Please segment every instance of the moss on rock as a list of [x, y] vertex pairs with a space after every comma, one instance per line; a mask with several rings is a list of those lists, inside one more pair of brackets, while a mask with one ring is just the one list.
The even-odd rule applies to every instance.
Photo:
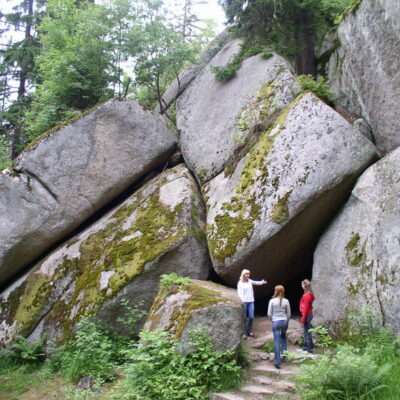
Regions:
[[[207, 228], [207, 234], [210, 252], [214, 259], [222, 261], [236, 253], [238, 247], [251, 237], [255, 223], [260, 218], [262, 206], [257, 201], [256, 187], [259, 187], [261, 191], [265, 188], [269, 177], [268, 166], [268, 156], [276, 138], [284, 128], [289, 113], [307, 92], [300, 95], [287, 107], [280, 113], [274, 124], [262, 133], [257, 142], [250, 151], [246, 159], [237, 184], [235, 192], [229, 201], [223, 203], [213, 221]], [[292, 191], [280, 198], [271, 214], [271, 219], [277, 223], [283, 223], [289, 216], [289, 209], [287, 205], [287, 201]], [[273, 177], [270, 185], [277, 190], [279, 185], [279, 177]], [[263, 88], [268, 93], [269, 89]]]
[[159, 328], [160, 318], [160, 314], [167, 311], [163, 308], [168, 297], [177, 293], [181, 294], [182, 303], [175, 304], [172, 309], [168, 310], [168, 324], [160, 328], [167, 331], [175, 338], [180, 338], [187, 324], [192, 317], [194, 312], [219, 303], [224, 303], [230, 300], [223, 296], [218, 289], [218, 285], [210, 282], [205, 282], [201, 283], [195, 280], [190, 280], [189, 284], [183, 285], [173, 285], [168, 291], [161, 288], [153, 304], [148, 319], [148, 323], [151, 329], [155, 329]]
[[[45, 317], [49, 324], [56, 325], [66, 338], [70, 335], [72, 328], [82, 315], [92, 314], [98, 311], [106, 300], [113, 297], [126, 285], [142, 273], [146, 264], [155, 260], [171, 248], [175, 247], [184, 236], [195, 232], [197, 239], [201, 240], [200, 227], [181, 218], [188, 213], [192, 216], [189, 203], [185, 197], [173, 207], [163, 204], [160, 200], [160, 182], [154, 184], [155, 188], [149, 193], [145, 191], [138, 192], [133, 198], [108, 217], [102, 228], [80, 239], [73, 238], [65, 247], [67, 253], [77, 254], [73, 256], [65, 256], [50, 275], [41, 274], [40, 270], [30, 274], [15, 307], [13, 314], [21, 332], [30, 333], [40, 319], [50, 297], [54, 298], [51, 312]], [[55, 294], [53, 282], [59, 282], [64, 279], [65, 283], [62, 293]], [[111, 272], [105, 281], [101, 285], [102, 272]]]
[[291, 190], [284, 195], [284, 196], [279, 198], [271, 213], [270, 217], [272, 221], [278, 224], [280, 224], [289, 218], [290, 214], [289, 213], [289, 209], [287, 204], [287, 200], [288, 200], [291, 194]]

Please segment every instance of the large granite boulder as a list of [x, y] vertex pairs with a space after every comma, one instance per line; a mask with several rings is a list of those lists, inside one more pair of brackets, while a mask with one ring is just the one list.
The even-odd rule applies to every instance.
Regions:
[[276, 55], [268, 59], [264, 59], [260, 54], [244, 60], [241, 67], [233, 78], [226, 82], [217, 82], [212, 67], [225, 67], [240, 50], [241, 40], [237, 39], [228, 43], [210, 62], [177, 100], [177, 123], [180, 133], [180, 144], [185, 160], [200, 182], [204, 183], [222, 171], [230, 160], [235, 157], [263, 128], [257, 125], [260, 120], [269, 121], [280, 110], [289, 104], [300, 91], [299, 85], [292, 74], [288, 63], [282, 58]]
[[129, 186], [150, 171], [163, 164], [174, 150], [176, 144], [174, 133], [169, 129], [161, 116], [145, 111], [134, 101], [111, 100], [76, 120], [50, 132], [20, 155], [14, 164], [14, 171], [0, 173], [0, 285], [16, 274], [84, 221]]
[[400, 11], [398, 0], [363, 0], [349, 13], [340, 24], [338, 31], [339, 47], [333, 54], [329, 62], [328, 73], [331, 89], [337, 93], [337, 104], [349, 112], [363, 117], [370, 125], [378, 148], [384, 153], [394, 149], [400, 145], [400, 136], [398, 126], [400, 115]]
[[369, 168], [359, 179], [347, 203], [320, 240], [314, 256], [313, 277], [313, 286], [316, 296], [315, 307], [315, 322], [324, 324], [338, 333], [343, 326], [350, 326], [349, 314], [360, 316], [363, 307], [368, 306], [373, 309], [378, 324], [393, 327], [396, 333], [400, 334], [400, 322], [398, 317], [400, 312], [399, 286], [400, 280], [400, 149], [397, 149]]
[[243, 312], [241, 302], [235, 290], [210, 282], [195, 280], [191, 279], [183, 283], [160, 288], [159, 293], [152, 307], [144, 328], [148, 330], [160, 329], [169, 332], [172, 337], [179, 339], [179, 350], [183, 353], [188, 353], [191, 349], [192, 333], [201, 331], [207, 334], [213, 344], [214, 350], [218, 351], [229, 350], [235, 350], [239, 347], [244, 326]]
[[120, 331], [124, 328], [118, 324], [117, 319], [123, 312], [121, 300], [136, 304], [143, 302], [142, 309], [149, 309], [157, 292], [159, 276], [166, 273], [175, 272], [181, 275], [206, 280], [210, 269], [210, 262], [205, 237], [205, 215], [197, 185], [187, 168], [182, 164], [161, 174], [149, 182], [120, 205], [38, 264], [21, 280], [1, 294], [0, 307], [0, 343], [6, 343], [19, 332], [35, 340], [43, 333], [47, 333], [49, 338], [62, 339], [68, 335], [83, 314], [94, 314]]
[[318, 237], [348, 196], [357, 176], [376, 159], [375, 147], [340, 115], [310, 92], [305, 92], [280, 114], [274, 124], [264, 131], [255, 145], [237, 164], [235, 168], [221, 173], [202, 187], [207, 209], [207, 235], [210, 252], [215, 270], [227, 283], [236, 284], [242, 268], [249, 268], [255, 277], [267, 279], [270, 285], [263, 286], [264, 292], [276, 284], [303, 277], [310, 260], [305, 259], [315, 245]]
[[[172, 83], [170, 84], [162, 95], [161, 100], [164, 109], [168, 109], [184, 91], [191, 82], [196, 78], [209, 62], [221, 49], [227, 40], [229, 35], [228, 29], [226, 29], [209, 43], [205, 49], [199, 56], [195, 63], [184, 69]], [[159, 112], [163, 111], [158, 104], [155, 108], [155, 111]]]

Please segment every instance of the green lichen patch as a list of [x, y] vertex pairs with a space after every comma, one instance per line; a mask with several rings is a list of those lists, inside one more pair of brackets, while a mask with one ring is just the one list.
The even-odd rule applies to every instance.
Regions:
[[[182, 216], [190, 211], [185, 198], [172, 209], [159, 201], [159, 188], [156, 187], [149, 196], [142, 191], [137, 193], [133, 201], [124, 205], [111, 215], [106, 225], [79, 242], [79, 250], [79, 256], [72, 258], [65, 257], [55, 271], [54, 275], [47, 277], [38, 273], [30, 275], [15, 314], [22, 331], [27, 332], [37, 324], [39, 315], [43, 310], [50, 296], [54, 295], [52, 281], [56, 282], [68, 275], [69, 288], [67, 298], [55, 300], [52, 310], [45, 319], [54, 321], [49, 323], [59, 326], [65, 338], [69, 336], [75, 323], [84, 315], [96, 313], [105, 301], [113, 296], [142, 272], [146, 264], [155, 260], [175, 246], [186, 235], [190, 233], [191, 227]], [[114, 273], [108, 277], [105, 287], [100, 285], [102, 275], [105, 271]], [[69, 247], [78, 244], [75, 239]]]
[[[254, 203], [250, 207], [250, 212], [248, 217], [244, 216], [245, 210], [242, 210], [237, 216], [231, 216], [229, 212], [223, 214], [217, 215], [212, 226], [207, 227], [209, 250], [214, 258], [221, 261], [235, 253], [237, 246], [250, 237], [254, 225], [254, 221], [260, 216], [260, 208], [261, 207]], [[244, 206], [243, 202], [241, 205]]]
[[190, 280], [190, 284], [180, 285], [172, 285], [167, 292], [164, 288], [161, 288], [152, 306], [148, 320], [151, 321], [153, 327], [157, 327], [160, 320], [159, 311], [165, 303], [166, 298], [178, 292], [182, 292], [186, 295], [183, 304], [174, 307], [169, 317], [169, 323], [163, 329], [169, 332], [173, 337], [177, 338], [181, 337], [182, 333], [190, 319], [192, 318], [193, 312], [216, 304], [229, 301], [228, 299], [221, 295], [218, 291], [210, 289]]
[[349, 265], [355, 267], [361, 267], [365, 265], [366, 255], [366, 240], [362, 245], [360, 242], [361, 238], [359, 233], [354, 233], [348, 242], [345, 247], [346, 254], [346, 258]]
[[360, 236], [359, 233], [354, 233], [352, 237], [350, 239], [345, 248], [348, 251], [352, 251], [358, 244], [360, 240]]
[[287, 203], [292, 191], [288, 191], [283, 197], [279, 197], [279, 198], [272, 211], [270, 216], [271, 220], [277, 224], [280, 224], [288, 219], [290, 215], [289, 213], [289, 209]]
[[[269, 185], [277, 190], [279, 185], [279, 177], [270, 178], [268, 168], [268, 156], [276, 138], [285, 127], [287, 117], [290, 112], [307, 92], [297, 97], [293, 102], [280, 113], [272, 127], [264, 131], [249, 153], [242, 169], [235, 192], [229, 201], [223, 203], [220, 208], [220, 212], [215, 217], [213, 223], [208, 225], [207, 234], [210, 252], [214, 259], [222, 261], [236, 253], [238, 247], [251, 237], [255, 223], [261, 215], [261, 206], [257, 202], [256, 186], [262, 191], [268, 186], [268, 179], [272, 179]], [[277, 223], [281, 223], [290, 217], [287, 203], [291, 190], [279, 199], [271, 215], [271, 219]]]
[[347, 288], [347, 291], [349, 295], [354, 296], [358, 294], [359, 293], [362, 286], [363, 285], [359, 282], [354, 284], [350, 282]]

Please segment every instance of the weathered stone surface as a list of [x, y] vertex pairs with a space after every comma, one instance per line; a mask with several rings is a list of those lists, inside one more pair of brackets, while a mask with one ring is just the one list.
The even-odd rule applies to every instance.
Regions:
[[244, 326], [242, 306], [235, 290], [210, 282], [191, 280], [188, 284], [179, 286], [175, 285], [168, 289], [161, 288], [152, 309], [144, 328], [150, 330], [159, 329], [170, 332], [172, 336], [180, 340], [179, 349], [184, 353], [190, 352], [192, 339], [191, 333], [199, 330], [207, 333], [216, 351], [237, 349], [239, 345]]
[[338, 96], [338, 104], [348, 111], [361, 116], [368, 122], [372, 129], [378, 148], [385, 153], [400, 145], [400, 136], [398, 126], [400, 115], [400, 11], [398, 0], [363, 0], [355, 9], [346, 16], [339, 26], [338, 35], [340, 45], [329, 61], [328, 75], [331, 88]]
[[215, 176], [223, 170], [228, 160], [244, 147], [252, 134], [256, 134], [259, 129], [255, 124], [261, 120], [267, 121], [277, 112], [289, 104], [300, 91], [299, 87], [291, 72], [288, 63], [277, 55], [265, 60], [259, 55], [251, 57], [243, 61], [242, 65], [235, 77], [224, 83], [217, 81], [212, 70], [213, 66], [226, 66], [239, 51], [242, 42], [238, 39], [228, 43], [210, 62], [179, 98], [177, 104], [177, 125], [180, 131], [180, 143], [182, 152], [189, 167], [203, 183]]
[[315, 252], [313, 271], [313, 287], [316, 295], [315, 308], [315, 322], [325, 324], [334, 330], [340, 330], [342, 321], [348, 322], [350, 312], [360, 316], [362, 308], [368, 305], [373, 308], [379, 325], [392, 326], [398, 335], [400, 331], [400, 322], [398, 317], [400, 312], [399, 288], [400, 278], [400, 149], [397, 149], [369, 168], [359, 179], [348, 202], [322, 237]]
[[0, 285], [41, 255], [53, 244], [60, 240], [96, 211], [106, 204], [134, 182], [156, 167], [163, 164], [175, 149], [175, 136], [160, 116], [143, 110], [136, 102], [112, 100], [98, 107], [86, 115], [45, 136], [29, 149], [21, 154], [14, 166], [17, 173], [0, 173]]
[[[196, 62], [183, 70], [162, 95], [162, 99], [163, 107], [168, 109], [182, 92], [183, 92], [192, 81], [205, 67], [208, 63], [218, 52], [227, 39], [229, 34], [228, 29], [226, 29], [213, 40], [210, 43], [200, 55]], [[156, 105], [155, 111], [160, 112], [160, 106]]]
[[50, 338], [59, 338], [69, 334], [72, 328], [83, 314], [96, 314], [121, 332], [122, 327], [118, 325], [117, 319], [124, 311], [120, 299], [128, 300], [132, 305], [144, 301], [143, 309], [149, 309], [158, 290], [158, 279], [161, 274], [175, 272], [183, 276], [206, 279], [209, 272], [210, 264], [205, 237], [205, 215], [197, 185], [187, 169], [182, 164], [161, 174], [149, 182], [118, 207], [42, 261], [22, 280], [2, 293], [0, 304], [0, 319], [4, 321], [0, 327], [0, 343], [5, 343], [19, 331], [35, 340], [45, 331]]
[[342, 117], [310, 92], [305, 92], [279, 115], [275, 123], [262, 133], [258, 141], [248, 154], [241, 159], [233, 171], [221, 173], [202, 187], [207, 209], [207, 236], [214, 267], [217, 273], [227, 282], [235, 285], [243, 267], [247, 266], [256, 279], [266, 278], [270, 285], [260, 287], [268, 292], [275, 284], [301, 278], [306, 271], [302, 262], [307, 250], [314, 246], [319, 235], [349, 194], [356, 178], [376, 157], [375, 147]]

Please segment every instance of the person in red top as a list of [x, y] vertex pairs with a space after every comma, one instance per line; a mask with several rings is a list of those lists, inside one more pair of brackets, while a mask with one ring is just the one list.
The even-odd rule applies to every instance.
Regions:
[[313, 342], [312, 335], [310, 331], [311, 327], [311, 321], [313, 317], [313, 307], [312, 305], [315, 298], [311, 288], [311, 282], [306, 279], [301, 282], [304, 293], [300, 301], [300, 305], [301, 321], [304, 327], [304, 341], [303, 350], [311, 353], [313, 352]]

